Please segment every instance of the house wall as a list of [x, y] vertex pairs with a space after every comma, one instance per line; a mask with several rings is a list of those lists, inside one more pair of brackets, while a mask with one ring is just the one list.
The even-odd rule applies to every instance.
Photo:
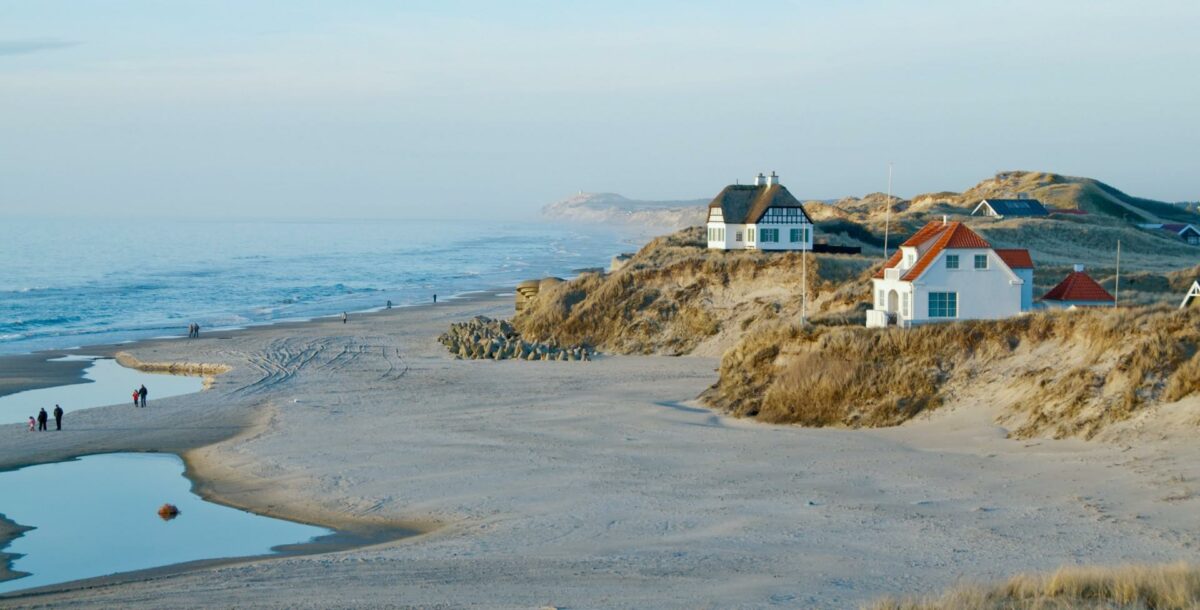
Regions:
[[1021, 311], [1031, 311], [1033, 308], [1033, 269], [1014, 269], [1012, 270], [1023, 282], [1021, 289]]
[[[991, 249], [957, 249], [940, 252], [920, 280], [913, 284], [912, 324], [953, 320], [946, 318], [928, 318], [929, 292], [958, 292], [958, 308], [957, 319], [997, 319], [1018, 315], [1022, 310], [1022, 289], [1021, 278], [1011, 271]], [[975, 254], [988, 255], [988, 270], [979, 270], [972, 268]], [[946, 269], [946, 254], [958, 254], [961, 268], [954, 270]]]
[[1068, 309], [1072, 307], [1082, 308], [1085, 307], [1114, 307], [1114, 303], [1105, 301], [1071, 301], [1043, 300], [1041, 303], [1045, 309]]
[[[710, 221], [707, 225], [708, 229], [721, 228], [725, 229], [725, 239], [721, 241], [708, 240], [708, 247], [712, 249], [723, 249], [727, 250], [746, 249], [747, 245], [746, 236], [747, 238], [746, 225], [727, 225], [721, 222], [714, 222]], [[742, 238], [740, 241], [736, 238], [740, 232]]]
[[[747, 229], [754, 229], [755, 241], [751, 242], [755, 248], [762, 250], [811, 250], [813, 241], [813, 226], [809, 224], [785, 224], [764, 223], [747, 225]], [[759, 231], [764, 228], [779, 230], [779, 242], [765, 242], [761, 240], [761, 235]], [[808, 229], [807, 241], [795, 242], [790, 241], [790, 230], [801, 228]]]

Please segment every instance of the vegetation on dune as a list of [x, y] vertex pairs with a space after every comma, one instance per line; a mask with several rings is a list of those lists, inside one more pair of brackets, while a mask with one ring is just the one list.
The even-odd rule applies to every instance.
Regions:
[[1170, 565], [1107, 567], [1065, 567], [1049, 574], [1020, 574], [998, 585], [970, 585], [958, 586], [937, 597], [927, 598], [886, 599], [864, 606], [864, 610], [1193, 610], [1200, 607], [1200, 569], [1184, 563]]
[[[566, 345], [585, 344], [613, 353], [645, 353], [686, 354], [726, 327], [742, 332], [773, 319], [788, 318], [799, 314], [803, 264], [799, 252], [721, 251], [705, 249], [703, 228], [696, 227], [651, 241], [618, 271], [610, 274], [586, 273], [573, 280], [546, 288], [512, 320], [522, 336]], [[862, 256], [807, 255], [808, 287], [812, 313], [834, 314], [858, 306], [870, 289], [864, 275], [873, 263]]]
[[895, 425], [938, 406], [958, 390], [969, 391], [968, 384], [990, 387], [989, 397], [1014, 414], [1017, 437], [1045, 434], [1091, 437], [1113, 422], [1125, 420], [1145, 406], [1178, 400], [1200, 389], [1200, 311], [1159, 308], [1043, 312], [1004, 320], [928, 325], [910, 329], [873, 330], [855, 327], [798, 327], [784, 323], [746, 336], [722, 358], [719, 381], [702, 396], [706, 403], [734, 414], [770, 422], [822, 426], [874, 427]]

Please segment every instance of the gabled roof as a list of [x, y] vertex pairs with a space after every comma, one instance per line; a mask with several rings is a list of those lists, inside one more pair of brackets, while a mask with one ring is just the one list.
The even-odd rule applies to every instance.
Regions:
[[1192, 232], [1200, 234], [1200, 230], [1198, 230], [1193, 226], [1189, 224], [1162, 224], [1161, 229], [1180, 235], [1190, 228]]
[[725, 224], [755, 224], [765, 213], [768, 208], [798, 208], [808, 223], [813, 223], [801, 203], [783, 185], [776, 184], [772, 185], [728, 185], [710, 202], [709, 208], [720, 208]]
[[[991, 244], [960, 222], [935, 221], [927, 224], [911, 237], [901, 244], [901, 248], [906, 247], [919, 248], [923, 245], [932, 242], [911, 269], [901, 278], [906, 281], [915, 280], [924, 272], [942, 250], [949, 249], [991, 249]], [[884, 269], [893, 268], [899, 264], [903, 254], [898, 248], [882, 269], [876, 272], [875, 278], [884, 278]]]
[[1026, 217], [1031, 216], [1045, 216], [1050, 214], [1040, 201], [1033, 199], [983, 199], [979, 205], [987, 204], [997, 215], [1002, 216]]
[[1074, 271], [1061, 282], [1042, 297], [1042, 300], [1070, 302], [1108, 302], [1115, 303], [1114, 297], [1084, 271]]
[[998, 256], [1008, 265], [1010, 269], [1033, 269], [1034, 265], [1028, 250], [1026, 249], [994, 249]]

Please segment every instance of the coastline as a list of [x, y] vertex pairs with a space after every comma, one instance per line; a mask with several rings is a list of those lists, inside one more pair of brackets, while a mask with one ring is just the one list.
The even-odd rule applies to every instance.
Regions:
[[[320, 543], [289, 545], [281, 554], [213, 559], [89, 579], [1, 595], [0, 600], [71, 590], [85, 583], [88, 587], [123, 582], [198, 568], [387, 544], [429, 534], [443, 524], [432, 520], [356, 516], [289, 503], [285, 493], [272, 494], [267, 487], [243, 475], [240, 468], [213, 458], [213, 450], [225, 443], [253, 437], [269, 427], [275, 409], [269, 405], [262, 412], [247, 417], [243, 414], [223, 414], [217, 426], [208, 426], [207, 433], [175, 435], [171, 438], [136, 439], [119, 433], [76, 447], [57, 446], [21, 459], [6, 447], [0, 448], [0, 472], [96, 454], [123, 452], [162, 452], [178, 454], [185, 464], [184, 476], [190, 480], [194, 492], [204, 500], [253, 513], [333, 529], [335, 534]], [[203, 392], [153, 401], [154, 407], [177, 400], [191, 401], [216, 385], [219, 376], [235, 370], [234, 363], [189, 362], [177, 360], [143, 361], [134, 355], [178, 347], [190, 341], [184, 336], [85, 346], [70, 352], [115, 359], [123, 366], [151, 372], [202, 376], [206, 379]], [[0, 396], [33, 389], [83, 383], [87, 361], [53, 362], [49, 360], [70, 354], [57, 349], [38, 353], [0, 356], [0, 368], [19, 374], [0, 383]], [[438, 302], [389, 309], [381, 308], [351, 313], [355, 321], [387, 318], [405, 310], [442, 309], [455, 305], [473, 307], [484, 302], [489, 307], [512, 301], [512, 294], [499, 289], [468, 291]], [[264, 333], [291, 332], [302, 335], [307, 327], [340, 323], [339, 316], [325, 316], [308, 320], [289, 321], [207, 333], [199, 340], [222, 341]], [[17, 574], [11, 570], [11, 557], [3, 552], [10, 542], [30, 528], [4, 519], [0, 505], [0, 581], [9, 580]], [[71, 422], [83, 419], [89, 425], [98, 413], [122, 409], [124, 403], [72, 412]], [[0, 429], [23, 430], [24, 424], [0, 425]]]
[[513, 298], [483, 294], [471, 299], [331, 319], [119, 346], [142, 363], [190, 362], [231, 366], [207, 391], [161, 399], [136, 412], [119, 404], [75, 413], [62, 434], [39, 435], [1, 426], [0, 468], [111, 451], [167, 451], [181, 455], [197, 493], [252, 512], [332, 527], [416, 526], [424, 535], [329, 552], [181, 566], [3, 598], [0, 607], [62, 605], [145, 608], [175, 606], [300, 607], [382, 606], [593, 607], [848, 607], [887, 594], [924, 593], [963, 579], [990, 580], [1069, 563], [1160, 562], [1195, 558], [1194, 504], [1175, 488], [1200, 476], [1194, 443], [1126, 448], [1075, 441], [1015, 442], [994, 425], [983, 393], [896, 429], [860, 431], [776, 426], [725, 417], [694, 402], [717, 377], [715, 357], [608, 356], [587, 363], [454, 360], [435, 339], [451, 323], [479, 315], [509, 317]]

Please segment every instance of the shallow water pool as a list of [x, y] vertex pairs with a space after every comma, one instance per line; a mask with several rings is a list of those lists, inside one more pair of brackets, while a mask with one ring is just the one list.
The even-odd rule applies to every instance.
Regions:
[[122, 366], [112, 359], [77, 356], [70, 356], [65, 359], [88, 359], [93, 361], [83, 374], [89, 382], [30, 390], [0, 397], [0, 424], [26, 422], [30, 416], [36, 416], [39, 409], [44, 408], [51, 417], [49, 427], [52, 431], [54, 425], [52, 414], [55, 404], [61, 405], [65, 412], [64, 427], [69, 426], [72, 412], [81, 409], [118, 404], [124, 404], [132, 408], [132, 391], [144, 384], [148, 390], [148, 408], [152, 408], [155, 400], [168, 397], [201, 391], [204, 381], [201, 377], [142, 372]]
[[[22, 526], [35, 527], [13, 541], [3, 552], [20, 555], [12, 562], [12, 570], [30, 575], [0, 583], [0, 593], [87, 578], [199, 560], [268, 554], [276, 546], [303, 543], [334, 533], [324, 528], [261, 516], [205, 501], [191, 492], [191, 482], [183, 476], [184, 464], [177, 455], [123, 453], [87, 456], [76, 460], [34, 466], [0, 473], [0, 514]], [[180, 508], [180, 516], [165, 522], [156, 510], [167, 501]]]

